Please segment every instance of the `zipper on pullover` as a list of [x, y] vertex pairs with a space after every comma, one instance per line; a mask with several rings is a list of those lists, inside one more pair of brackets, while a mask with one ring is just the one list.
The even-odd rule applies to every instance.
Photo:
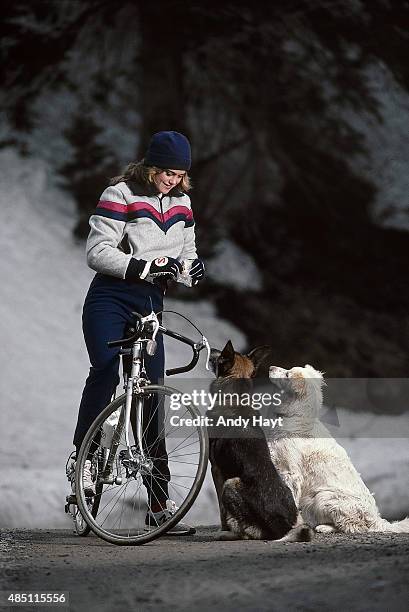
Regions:
[[164, 215], [163, 211], [162, 200], [164, 196], [164, 194], [160, 195], [162, 196], [157, 196], [160, 204], [160, 208], [162, 220], [163, 228], [164, 228], [163, 230], [166, 235], [167, 232], [165, 226]]

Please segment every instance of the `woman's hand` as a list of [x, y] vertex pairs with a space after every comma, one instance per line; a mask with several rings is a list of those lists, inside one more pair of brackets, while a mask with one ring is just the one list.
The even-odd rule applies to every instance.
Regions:
[[182, 272], [182, 265], [177, 259], [170, 257], [165, 256], [161, 256], [150, 262], [147, 262], [141, 275], [140, 278], [144, 278], [149, 275], [154, 277], [161, 276], [167, 276], [172, 278], [176, 281], [178, 274]]
[[199, 259], [195, 259], [192, 263], [191, 267], [189, 271], [189, 274], [192, 279], [192, 284], [195, 285], [201, 280], [204, 278], [205, 274], [205, 267], [203, 262]]

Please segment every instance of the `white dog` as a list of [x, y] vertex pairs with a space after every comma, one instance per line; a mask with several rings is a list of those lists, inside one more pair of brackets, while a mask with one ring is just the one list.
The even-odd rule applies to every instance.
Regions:
[[294, 367], [288, 370], [271, 365], [269, 373], [270, 380], [279, 390], [284, 391], [282, 405], [278, 408], [283, 419], [283, 427], [272, 429], [272, 436], [268, 441], [271, 458], [276, 468], [293, 493], [294, 499], [306, 523], [320, 532], [326, 533], [337, 531], [348, 533], [373, 532], [402, 532], [409, 533], [409, 518], [391, 523], [381, 517], [374, 498], [352, 464], [346, 452], [332, 437], [328, 431], [320, 422], [318, 418], [322, 402], [323, 375], [308, 364], [304, 367]]

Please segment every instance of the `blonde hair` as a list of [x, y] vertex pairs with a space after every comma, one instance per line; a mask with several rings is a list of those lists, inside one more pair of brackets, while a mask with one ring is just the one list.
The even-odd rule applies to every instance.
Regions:
[[[122, 174], [111, 179], [110, 185], [114, 185], [122, 181], [133, 180], [144, 185], [153, 185], [155, 175], [160, 174], [165, 169], [154, 166], [144, 166], [144, 160], [137, 162], [132, 162], [127, 165]], [[190, 178], [186, 172], [183, 177], [176, 187], [178, 189], [185, 193], [189, 191], [192, 187]]]

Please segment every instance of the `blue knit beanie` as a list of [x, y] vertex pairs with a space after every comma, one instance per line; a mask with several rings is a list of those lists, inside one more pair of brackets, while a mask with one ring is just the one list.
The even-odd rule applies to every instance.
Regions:
[[189, 141], [183, 134], [173, 131], [164, 131], [153, 134], [144, 158], [144, 165], [149, 166], [156, 166], [164, 169], [189, 170], [191, 166], [191, 149]]

